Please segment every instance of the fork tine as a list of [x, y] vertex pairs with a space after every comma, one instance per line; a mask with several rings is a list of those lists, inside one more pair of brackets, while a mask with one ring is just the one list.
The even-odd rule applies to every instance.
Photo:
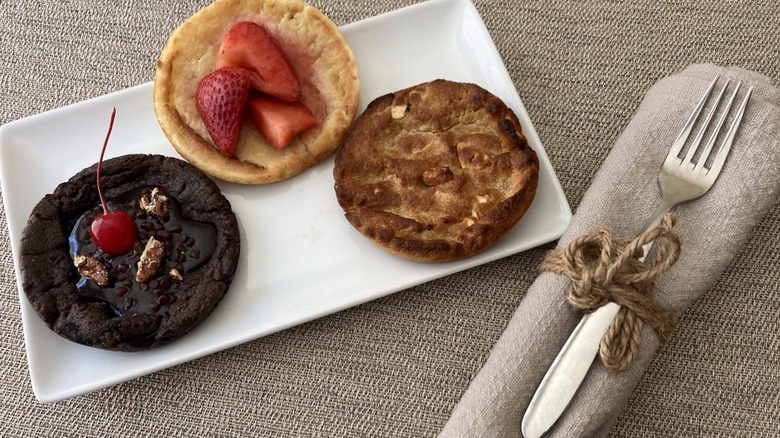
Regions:
[[722, 168], [728, 155], [738, 128], [740, 124], [748, 102], [753, 92], [753, 85], [748, 90], [732, 123], [727, 134], [717, 152], [714, 160], [708, 174], [711, 173], [716, 176], [718, 175]]
[[667, 159], [678, 159], [679, 154], [686, 142], [694, 125], [706, 103], [706, 102], [720, 77], [718, 75], [709, 86], [703, 97], [701, 98], [693, 112], [689, 117], [681, 131], [673, 144], [671, 149], [667, 156]]
[[718, 107], [725, 92], [732, 79], [728, 79], [715, 100], [706, 118], [702, 124], [694, 140], [691, 144], [684, 158], [680, 163], [680, 165], [689, 165], [692, 161], [694, 155], [699, 148], [702, 139]]
[[695, 172], [699, 172], [704, 166], [717, 140], [718, 135], [730, 111], [741, 85], [741, 81], [738, 82], [715, 127], [704, 149], [700, 155], [694, 169]]

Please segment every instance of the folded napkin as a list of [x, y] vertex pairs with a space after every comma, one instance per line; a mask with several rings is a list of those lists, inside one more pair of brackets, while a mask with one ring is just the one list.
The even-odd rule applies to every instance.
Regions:
[[[740, 68], [704, 64], [690, 66], [680, 73], [663, 79], [650, 88], [632, 120], [619, 137], [580, 204], [569, 228], [558, 242], [558, 250], [598, 227], [607, 227], [620, 237], [633, 238], [662, 199], [657, 177], [662, 162], [683, 124], [715, 76], [743, 81], [743, 90], [737, 98], [739, 103], [747, 84], [755, 87], [731, 153], [720, 176], [710, 191], [698, 199], [680, 205], [673, 210], [677, 216], [676, 229], [682, 241], [680, 260], [656, 282], [655, 296], [661, 305], [678, 316], [695, 300], [712, 287], [749, 238], [755, 226], [777, 202], [780, 186], [780, 92], [768, 78]], [[581, 317], [564, 298], [569, 279], [554, 273], [541, 273], [532, 285], [491, 352], [486, 363], [471, 383], [441, 433], [440, 437], [519, 437], [522, 417], [543, 376]], [[598, 359], [594, 362], [579, 391], [549, 435], [555, 437], [585, 437], [607, 435], [661, 342], [655, 332], [646, 325], [642, 331], [640, 349], [633, 363], [623, 372], [609, 371]]]

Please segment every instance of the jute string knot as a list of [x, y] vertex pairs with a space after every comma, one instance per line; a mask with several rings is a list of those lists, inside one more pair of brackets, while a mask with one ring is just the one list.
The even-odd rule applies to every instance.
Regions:
[[[659, 225], [631, 241], [615, 236], [609, 229], [600, 228], [571, 242], [566, 248], [549, 253], [542, 262], [540, 270], [565, 275], [572, 280], [567, 292], [568, 301], [577, 308], [589, 313], [610, 301], [622, 306], [600, 341], [599, 355], [605, 366], [615, 371], [623, 371], [631, 364], [638, 352], [643, 324], [648, 324], [657, 334], [662, 341], [666, 341], [673, 331], [676, 321], [675, 315], [664, 308], [654, 300], [654, 287], [656, 279], [670, 268], [679, 258], [681, 242], [674, 228], [675, 217], [667, 213]], [[643, 246], [655, 241], [655, 248], [643, 262]]]

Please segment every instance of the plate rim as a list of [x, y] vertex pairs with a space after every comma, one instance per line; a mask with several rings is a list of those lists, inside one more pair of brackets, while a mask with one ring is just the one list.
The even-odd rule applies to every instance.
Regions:
[[[5, 195], [4, 206], [20, 303], [28, 364], [33, 391], [38, 400], [45, 403], [59, 401], [101, 389], [204, 356], [269, 334], [250, 336], [243, 340], [193, 352], [179, 360], [139, 369], [134, 373], [128, 373], [118, 377], [111, 377], [73, 386], [69, 390], [51, 391], [34, 372], [36, 367], [31, 358], [31, 318], [38, 319], [37, 315], [32, 309], [22, 288], [18, 264], [18, 238], [21, 232], [10, 213], [8, 200]], [[560, 226], [549, 233], [545, 241], [531, 246], [537, 246], [559, 238], [568, 226], [572, 217], [571, 209], [550, 161], [495, 44], [474, 4], [469, 0], [428, 0], [340, 26], [342, 32], [347, 33], [378, 20], [390, 20], [407, 13], [414, 13], [417, 9], [430, 8], [439, 5], [456, 8], [462, 8], [476, 19], [478, 27], [496, 60], [503, 80], [507, 83], [513, 102], [508, 102], [515, 111], [519, 111], [527, 123], [523, 125], [524, 134], [539, 147], [536, 151], [548, 168], [557, 205], [562, 208]], [[50, 110], [8, 123], [0, 127], [0, 158], [4, 155], [6, 139], [14, 130], [29, 124], [35, 124], [47, 118], [58, 116], [104, 100], [132, 97], [136, 93], [146, 93], [150, 98], [153, 82], [150, 81]], [[379, 298], [413, 286], [411, 285], [360, 301], [346, 301], [318, 315], [294, 320], [272, 332], [278, 331]], [[438, 274], [417, 284], [422, 283], [502, 258], [529, 249], [525, 248], [486, 261], [462, 264], [456, 269]], [[0, 184], [6, 188], [4, 167], [0, 166]], [[170, 156], [177, 156], [171, 147]], [[332, 162], [332, 156], [322, 162]]]

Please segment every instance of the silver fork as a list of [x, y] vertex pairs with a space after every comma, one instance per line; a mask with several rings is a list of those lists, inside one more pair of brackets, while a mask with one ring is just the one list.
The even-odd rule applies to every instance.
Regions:
[[[659, 224], [664, 214], [677, 204], [697, 198], [709, 190], [719, 175], [728, 155], [753, 89], [751, 86], [742, 101], [719, 147], [714, 147], [742, 83], [737, 84], [720, 117], [713, 128], [711, 122], [730, 83], [726, 81], [684, 156], [680, 157], [692, 130], [720, 78], [716, 77], [699, 102], [672, 146], [661, 167], [658, 178], [663, 198], [655, 212], [647, 219], [640, 234], [644, 233]], [[600, 340], [619, 309], [619, 305], [611, 302], [584, 316], [564, 345], [541, 382], [527, 409], [522, 422], [522, 431], [525, 438], [539, 438], [549, 431], [568, 405], [585, 377], [598, 351]], [[708, 130], [711, 136], [699, 154], [701, 142]], [[652, 243], [644, 246], [645, 255]]]

